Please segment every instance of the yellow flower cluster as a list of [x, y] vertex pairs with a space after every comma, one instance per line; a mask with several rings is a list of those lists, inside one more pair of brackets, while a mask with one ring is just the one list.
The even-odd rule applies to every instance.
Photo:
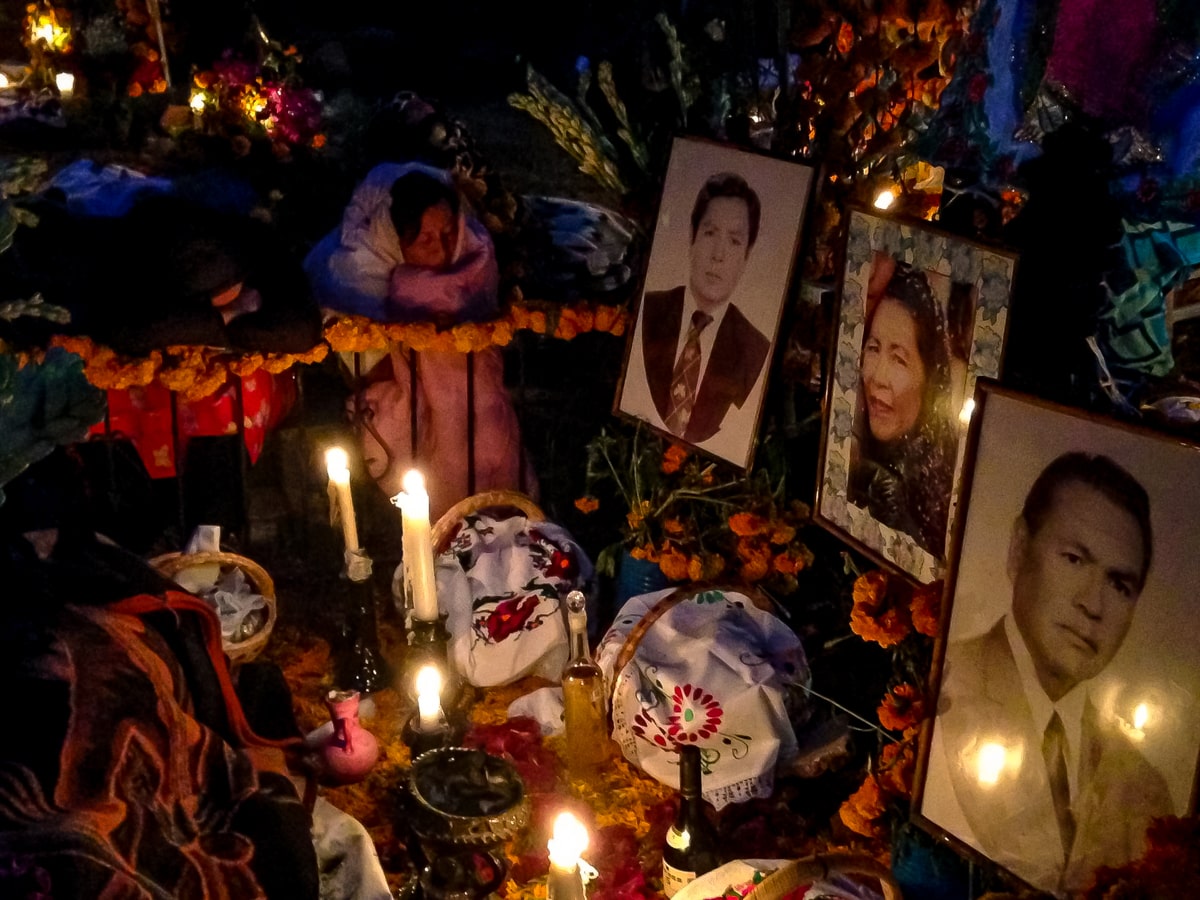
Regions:
[[624, 307], [582, 302], [556, 310], [541, 309], [524, 301], [513, 302], [507, 314], [489, 322], [469, 323], [442, 330], [432, 322], [382, 324], [360, 316], [343, 316], [325, 326], [324, 342], [301, 354], [254, 353], [238, 354], [196, 346], [173, 346], [141, 358], [127, 357], [86, 337], [58, 335], [51, 339], [51, 344], [77, 354], [84, 360], [86, 379], [97, 388], [116, 390], [147, 386], [155, 381], [189, 400], [201, 399], [220, 389], [230, 374], [245, 378], [261, 370], [277, 375], [297, 364], [320, 363], [330, 351], [359, 352], [402, 344], [416, 350], [466, 353], [509, 344], [519, 329], [569, 340], [590, 330], [622, 336], [629, 317]]
[[188, 401], [201, 399], [215, 393], [227, 380], [230, 373], [245, 378], [262, 369], [276, 375], [299, 363], [317, 363], [329, 353], [328, 345], [320, 344], [306, 352], [298, 354], [255, 353], [237, 357], [226, 352], [203, 347], [171, 346], [165, 352], [155, 351], [142, 358], [126, 357], [85, 337], [59, 336], [51, 339], [50, 344], [78, 355], [83, 359], [85, 376], [93, 386], [106, 390], [120, 390], [147, 386], [155, 381]]
[[506, 314], [487, 322], [463, 324], [443, 329], [431, 322], [399, 323], [383, 324], [360, 316], [343, 316], [326, 325], [324, 335], [326, 343], [336, 352], [357, 352], [386, 349], [394, 344], [402, 344], [417, 351], [474, 352], [493, 346], [506, 346], [512, 341], [515, 331], [526, 330], [568, 341], [583, 333], [594, 331], [622, 336], [629, 316], [623, 307], [582, 302], [560, 308], [544, 309], [522, 300], [512, 302]]

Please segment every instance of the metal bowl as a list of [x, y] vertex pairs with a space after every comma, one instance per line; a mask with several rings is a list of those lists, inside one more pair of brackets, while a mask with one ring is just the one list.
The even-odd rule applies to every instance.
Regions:
[[515, 767], [505, 759], [481, 750], [459, 747], [440, 747], [422, 753], [413, 761], [408, 780], [409, 793], [412, 799], [410, 825], [422, 841], [435, 845], [491, 847], [499, 845], [515, 837], [530, 819], [530, 803], [521, 778]]

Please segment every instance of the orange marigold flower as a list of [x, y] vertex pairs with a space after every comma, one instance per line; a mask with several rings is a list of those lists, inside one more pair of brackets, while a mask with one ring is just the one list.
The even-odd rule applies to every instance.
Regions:
[[769, 529], [769, 522], [761, 516], [747, 512], [740, 512], [730, 516], [729, 525], [732, 532], [740, 537], [750, 537], [766, 533]]
[[155, 78], [150, 87], [150, 93], [155, 94], [160, 94], [165, 92], [167, 88], [167, 84], [165, 78]]
[[554, 337], [563, 340], [573, 340], [579, 333], [578, 323], [573, 317], [569, 315], [570, 309], [562, 311], [558, 318], [554, 331]]
[[855, 608], [862, 607], [863, 611], [869, 613], [876, 611], [881, 606], [888, 584], [888, 577], [882, 570], [872, 570], [858, 577], [853, 586], [853, 600]]
[[897, 644], [911, 632], [911, 621], [901, 611], [893, 607], [876, 616], [865, 613], [857, 607], [852, 611], [850, 624], [853, 631], [865, 640], [874, 641], [886, 648]]
[[773, 556], [769, 547], [760, 541], [744, 538], [739, 541], [737, 548], [737, 555], [743, 562], [740, 572], [742, 578], [749, 583], [753, 583], [765, 577], [772, 570]]
[[664, 532], [670, 535], [680, 535], [684, 533], [685, 529], [684, 523], [678, 519], [674, 518], [667, 518], [663, 520], [662, 525]]
[[741, 578], [748, 583], [754, 583], [759, 581], [767, 575], [770, 569], [770, 564], [769, 560], [755, 559], [744, 563], [740, 570]]
[[682, 581], [688, 579], [688, 557], [675, 545], [669, 542], [664, 542], [659, 560], [659, 567], [666, 577], [673, 581]]
[[794, 575], [803, 568], [803, 561], [795, 557], [788, 553], [784, 552], [775, 556], [772, 565], [775, 571], [784, 575]]
[[597, 510], [600, 504], [597, 498], [590, 496], [584, 496], [575, 500], [574, 504], [579, 510], [585, 514], [589, 514]]
[[628, 512], [626, 518], [630, 529], [638, 529], [642, 524], [646, 516], [650, 511], [651, 505], [649, 501], [644, 500]]
[[327, 144], [327, 136], [322, 133], [316, 133], [311, 140], [311, 146], [315, 149], [321, 149]]
[[595, 310], [594, 323], [595, 330], [603, 332], [610, 332], [616, 334], [616, 327], [623, 327], [623, 320], [624, 312], [621, 306], [601, 305]]
[[913, 684], [902, 683], [890, 690], [877, 710], [881, 725], [887, 730], [902, 731], [921, 721], [925, 716], [926, 703], [921, 693]]
[[879, 821], [886, 809], [880, 786], [875, 777], [869, 775], [857, 791], [840, 806], [839, 815], [842, 821], [850, 830], [867, 837], [875, 838], [882, 837], [886, 831]]
[[914, 742], [906, 741], [902, 743], [885, 745], [881, 752], [878, 776], [881, 787], [888, 792], [905, 798], [911, 795], [915, 766]]
[[688, 455], [687, 451], [681, 446], [677, 444], [672, 444], [664, 453], [661, 470], [665, 474], [672, 474], [678, 471], [686, 460]]
[[143, 93], [143, 87], [139, 82], [133, 81], [127, 86], [127, 96], [134, 98], [140, 97]]
[[694, 582], [703, 580], [704, 574], [704, 560], [698, 555], [689, 558], [687, 566], [687, 575], [689, 580]]
[[920, 633], [929, 637], [937, 637], [939, 630], [943, 582], [939, 580], [927, 585], [920, 586], [914, 589], [911, 604], [911, 612], [914, 628]]

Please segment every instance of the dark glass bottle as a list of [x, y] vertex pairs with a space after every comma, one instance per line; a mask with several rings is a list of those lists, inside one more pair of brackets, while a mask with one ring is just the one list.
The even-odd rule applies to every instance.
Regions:
[[701, 756], [699, 746], [686, 745], [680, 748], [680, 804], [674, 823], [668, 830], [663, 850], [663, 891], [669, 897], [696, 878], [721, 865], [716, 833], [706, 815], [701, 786]]

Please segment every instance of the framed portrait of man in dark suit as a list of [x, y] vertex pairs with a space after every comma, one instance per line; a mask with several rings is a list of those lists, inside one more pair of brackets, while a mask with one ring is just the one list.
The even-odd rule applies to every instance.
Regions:
[[1172, 437], [1056, 405], [982, 381], [977, 385], [964, 469], [963, 498], [950, 558], [938, 656], [933, 673], [937, 711], [923, 732], [913, 803], [914, 818], [929, 830], [952, 837], [965, 851], [985, 856], [1035, 888], [1061, 897], [1081, 893], [1101, 866], [1120, 866], [1143, 856], [1147, 827], [1156, 818], [1195, 810], [1200, 722], [1200, 669], [1194, 651], [1200, 635], [1194, 600], [1200, 567], [1193, 540], [1200, 502], [1200, 448]]
[[807, 166], [701, 139], [680, 137], [673, 145], [636, 320], [627, 345], [623, 373], [614, 404], [615, 413], [642, 421], [665, 436], [746, 469], [751, 465], [768, 374], [797, 252], [813, 174]]

